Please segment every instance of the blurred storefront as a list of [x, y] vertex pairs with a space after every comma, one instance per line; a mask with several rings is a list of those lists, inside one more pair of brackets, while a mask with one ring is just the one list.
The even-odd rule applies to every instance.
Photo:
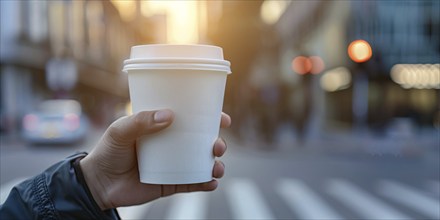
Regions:
[[41, 100], [55, 98], [71, 98], [80, 101], [84, 110], [96, 124], [106, 125], [117, 117], [125, 114], [128, 98], [128, 89], [127, 76], [121, 72], [123, 61], [129, 56], [130, 48], [135, 45], [153, 43], [203, 43], [208, 44], [212, 43], [207, 35], [209, 26], [216, 23], [222, 15], [222, 1], [124, 1], [60, 0], [58, 1], [1, 1], [1, 77], [2, 87], [1, 106], [2, 130], [15, 131], [19, 129], [21, 117], [28, 111], [32, 110]]
[[110, 1], [1, 1], [1, 85], [1, 130], [15, 131], [19, 128], [21, 117], [27, 112], [34, 109], [44, 99], [63, 98], [75, 99], [81, 102], [83, 109], [95, 122], [104, 124], [113, 119], [115, 108], [120, 103], [125, 103], [128, 97], [127, 76], [121, 73], [122, 61], [128, 57], [130, 47], [141, 41], [149, 40], [146, 32], [150, 28], [146, 24], [143, 29], [134, 29], [139, 24], [143, 24], [144, 20], [140, 19], [129, 23], [122, 20], [115, 6]]
[[[280, 54], [281, 78], [293, 87], [299, 87], [302, 76], [291, 69], [292, 60], [299, 56], [320, 56], [326, 65], [324, 71], [312, 77], [313, 95], [311, 99], [313, 103], [313, 117], [309, 123], [321, 127], [345, 124], [346, 127], [352, 127], [359, 123], [363, 126], [379, 131], [384, 129], [397, 118], [408, 118], [414, 126], [433, 127], [438, 121], [439, 102], [440, 71], [438, 62], [440, 58], [439, 13], [440, 5], [437, 1], [292, 1], [275, 25], [280, 37]], [[368, 61], [356, 63], [348, 57], [347, 48], [350, 42], [359, 39], [367, 40], [372, 48], [372, 57]], [[392, 78], [392, 70], [397, 64], [410, 64], [406, 69], [412, 81], [404, 85]], [[357, 80], [365, 75], [365, 81]], [[401, 67], [393, 71], [404, 71]]]
[[[387, 126], [398, 118], [406, 118], [419, 127], [430, 127], [438, 125], [438, 119], [434, 116], [438, 114], [440, 107], [440, 68], [439, 64], [440, 56], [440, 3], [436, 1], [374, 1], [370, 2], [352, 2], [350, 22], [347, 28], [349, 42], [356, 39], [363, 39], [371, 43], [373, 54], [371, 60], [362, 65], [353, 66], [368, 76], [368, 121], [371, 126], [380, 129]], [[403, 76], [409, 71], [410, 78], [402, 85], [393, 75]], [[404, 68], [395, 68], [403, 65]]]

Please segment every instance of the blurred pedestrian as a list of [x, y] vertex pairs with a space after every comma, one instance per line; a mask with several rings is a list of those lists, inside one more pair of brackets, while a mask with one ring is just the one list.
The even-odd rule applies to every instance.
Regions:
[[263, 145], [269, 147], [274, 142], [276, 134], [278, 124], [278, 120], [279, 116], [278, 107], [280, 100], [280, 90], [278, 84], [272, 83], [263, 85], [259, 89], [259, 97], [260, 107], [258, 108], [259, 114], [259, 131], [262, 135], [263, 140], [269, 144]]
[[296, 106], [292, 109], [294, 117], [293, 124], [296, 130], [297, 134], [297, 139], [299, 146], [304, 146], [307, 136], [308, 128], [313, 108], [313, 90], [312, 86], [313, 74], [305, 74], [300, 76], [301, 93], [301, 97], [299, 97], [299, 102], [295, 102]]

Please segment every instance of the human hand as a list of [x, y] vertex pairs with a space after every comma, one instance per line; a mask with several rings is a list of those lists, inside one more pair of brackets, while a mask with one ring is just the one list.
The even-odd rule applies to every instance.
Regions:
[[[161, 110], [159, 111], [145, 111], [129, 116], [122, 117], [116, 121], [108, 128], [95, 148], [90, 154], [80, 161], [80, 166], [84, 175], [84, 177], [93, 197], [102, 210], [124, 206], [136, 205], [148, 202], [158, 198], [181, 192], [206, 191], [211, 191], [217, 189], [218, 183], [215, 179], [209, 182], [194, 184], [168, 185], [150, 184], [140, 183], [136, 152], [136, 139], [141, 136], [154, 133], [164, 129], [172, 123], [174, 116], [173, 112], [169, 110]], [[218, 138], [213, 147], [213, 155], [220, 158], [226, 150], [226, 144], [223, 139]], [[212, 174], [214, 178], [221, 178], [224, 173], [224, 164], [220, 161], [215, 161]], [[222, 113], [220, 127], [225, 128], [230, 126], [231, 120], [227, 114]]]

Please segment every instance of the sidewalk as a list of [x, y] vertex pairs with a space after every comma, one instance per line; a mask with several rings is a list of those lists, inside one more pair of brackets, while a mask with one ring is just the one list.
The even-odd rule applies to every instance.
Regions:
[[355, 133], [351, 130], [343, 129], [335, 129], [316, 132], [308, 136], [302, 144], [298, 142], [294, 129], [285, 127], [278, 130], [272, 143], [264, 142], [259, 134], [252, 129], [247, 129], [245, 134], [240, 138], [230, 130], [223, 131], [221, 136], [224, 136], [230, 145], [241, 150], [252, 151], [267, 155], [277, 155], [297, 153], [306, 154], [328, 154], [378, 156], [409, 157], [414, 158], [421, 157], [427, 154], [431, 154], [438, 157], [440, 153], [440, 139], [439, 130], [432, 129], [428, 130], [423, 130], [415, 134], [390, 134], [379, 135], [375, 134], [370, 131], [366, 131], [359, 134]]

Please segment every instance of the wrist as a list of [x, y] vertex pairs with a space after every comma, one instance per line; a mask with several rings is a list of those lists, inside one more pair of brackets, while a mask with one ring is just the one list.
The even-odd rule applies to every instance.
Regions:
[[86, 156], [86, 157], [79, 161], [79, 168], [80, 168], [83, 175], [86, 187], [88, 189], [91, 196], [93, 200], [94, 200], [101, 210], [106, 210], [112, 208], [106, 204], [106, 195], [105, 188], [103, 184], [101, 184], [101, 179], [102, 179], [96, 169], [96, 165], [93, 164], [93, 160], [90, 156]]

